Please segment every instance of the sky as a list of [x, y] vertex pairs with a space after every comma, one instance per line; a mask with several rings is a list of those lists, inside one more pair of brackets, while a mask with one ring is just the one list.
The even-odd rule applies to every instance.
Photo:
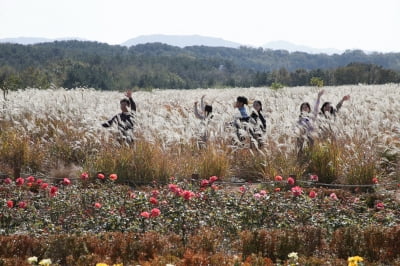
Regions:
[[245, 45], [260, 47], [268, 42], [282, 40], [315, 48], [333, 48], [342, 50], [353, 49], [361, 49], [367, 51], [390, 52], [400, 52], [400, 0], [243, 0], [75, 0], [0, 0], [0, 38], [32, 37], [55, 38], [73, 37], [113, 44], [119, 44], [138, 36], [155, 34], [178, 35], [199, 35], [220, 38]]

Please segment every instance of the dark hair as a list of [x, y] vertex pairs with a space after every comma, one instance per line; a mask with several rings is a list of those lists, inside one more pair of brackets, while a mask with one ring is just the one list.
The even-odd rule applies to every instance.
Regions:
[[121, 103], [125, 102], [127, 105], [128, 106], [130, 106], [130, 101], [126, 98], [124, 98], [120, 100], [120, 104]]
[[309, 103], [307, 102], [303, 102], [300, 106], [300, 113], [302, 111], [303, 107], [303, 106], [307, 106], [311, 112], [311, 108]]
[[253, 104], [256, 103], [260, 105], [260, 112], [262, 109], [262, 105], [261, 101], [257, 100], [253, 102]]
[[212, 114], [212, 106], [210, 105], [205, 105], [205, 109], [204, 110], [206, 114], [207, 117], [211, 112]]
[[237, 96], [237, 102], [242, 103], [247, 105], [248, 103], [248, 99], [247, 98], [243, 96], [239, 96], [238, 98]]
[[[331, 105], [331, 102], [324, 102], [324, 103], [321, 108], [322, 109], [320, 109], [323, 114], [325, 114], [324, 109], [325, 106], [330, 105]], [[332, 115], [334, 112], [334, 110], [332, 106], [331, 107], [329, 111]]]

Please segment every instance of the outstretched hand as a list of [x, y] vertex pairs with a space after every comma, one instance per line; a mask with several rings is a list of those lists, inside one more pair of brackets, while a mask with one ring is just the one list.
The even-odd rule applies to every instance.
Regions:
[[319, 98], [324, 94], [324, 90], [321, 90], [318, 94], [318, 98]]
[[350, 99], [350, 95], [345, 95], [342, 99], [342, 101], [346, 101]]
[[127, 90], [125, 94], [126, 97], [131, 98], [132, 96], [132, 90]]

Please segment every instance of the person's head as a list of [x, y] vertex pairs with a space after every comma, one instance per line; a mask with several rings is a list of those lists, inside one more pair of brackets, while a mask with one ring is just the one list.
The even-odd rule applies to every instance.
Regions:
[[303, 102], [300, 106], [300, 111], [303, 112], [308, 112], [308, 114], [311, 110], [310, 104], [307, 102]]
[[326, 112], [330, 112], [332, 115], [333, 111], [333, 108], [330, 102], [326, 102], [322, 105], [321, 110], [321, 112], [325, 114]]
[[122, 112], [126, 112], [130, 111], [128, 109], [130, 106], [130, 101], [126, 98], [125, 98], [121, 100], [120, 103], [120, 107]]
[[247, 98], [243, 96], [238, 96], [240, 97], [237, 97], [236, 103], [236, 107], [243, 107], [243, 106], [248, 104], [248, 100]]
[[205, 109], [204, 109], [206, 117], [207, 116], [209, 116], [212, 112], [212, 106], [210, 105], [205, 105]]
[[257, 112], [262, 111], [262, 105], [261, 101], [257, 100], [253, 102], [253, 107]]

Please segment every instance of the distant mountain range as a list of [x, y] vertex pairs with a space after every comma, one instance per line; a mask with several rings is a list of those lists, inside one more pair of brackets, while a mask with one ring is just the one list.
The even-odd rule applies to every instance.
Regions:
[[83, 41], [87, 41], [86, 39], [74, 37], [69, 37], [53, 39], [48, 38], [36, 37], [18, 37], [16, 38], [6, 38], [0, 39], [0, 43], [13, 43], [25, 45], [28, 45], [40, 43], [44, 43], [58, 41], [76, 40]]
[[[238, 48], [241, 46], [249, 46], [219, 38], [196, 35], [168, 35], [157, 34], [153, 35], [143, 35], [128, 40], [120, 44], [122, 46], [126, 46], [128, 47], [140, 44], [151, 43], [164, 43], [169, 45], [181, 47], [182, 48], [188, 46], [200, 46], [219, 47]], [[262, 45], [262, 48], [274, 50], [286, 50], [289, 52], [303, 52], [311, 54], [326, 54], [330, 55], [335, 54], [340, 54], [344, 52], [340, 50], [332, 48], [320, 49], [307, 46], [294, 44], [290, 42], [279, 40], [281, 41], [273, 41]], [[52, 39], [37, 37], [20, 37], [18, 38], [8, 38], [0, 39], [0, 43], [16, 43], [25, 45], [66, 40], [75, 40], [88, 41], [85, 39], [73, 37]]]

